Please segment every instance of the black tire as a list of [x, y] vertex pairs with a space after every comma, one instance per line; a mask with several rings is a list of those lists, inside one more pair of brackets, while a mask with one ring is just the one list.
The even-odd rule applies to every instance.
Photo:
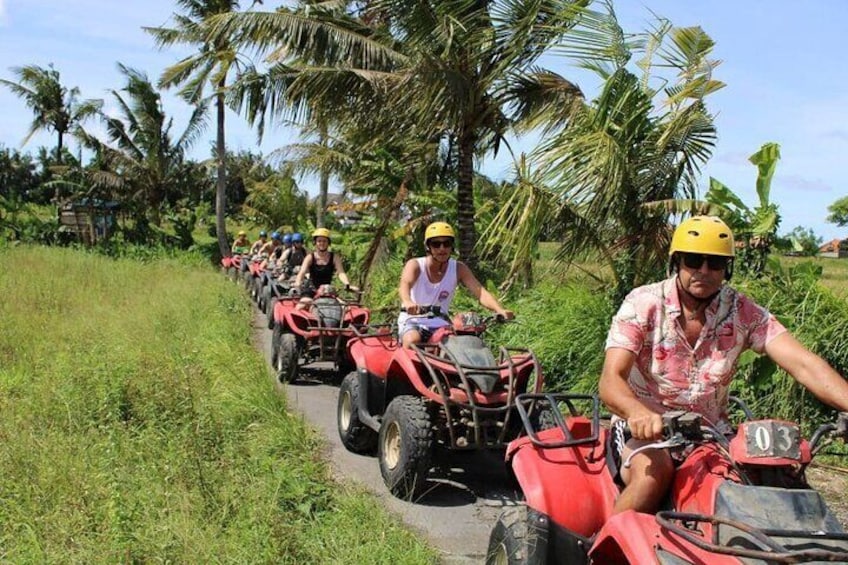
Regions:
[[486, 565], [518, 565], [530, 562], [531, 553], [535, 553], [537, 533], [530, 523], [526, 506], [522, 505], [505, 510], [499, 517], [491, 532], [488, 547], [486, 561]]
[[355, 453], [372, 453], [377, 446], [378, 434], [360, 421], [358, 411], [360, 392], [358, 373], [354, 371], [348, 374], [343, 380], [340, 387], [337, 408], [337, 428], [342, 442], [347, 449]]
[[278, 301], [278, 297], [272, 297], [268, 302], [266, 313], [268, 321], [267, 325], [268, 329], [273, 329], [275, 324], [274, 313], [275, 307]]
[[281, 324], [275, 323], [272, 328], [271, 355], [271, 362], [272, 366], [276, 369], [277, 358], [280, 340], [283, 333], [283, 329]]
[[270, 287], [267, 283], [263, 288], [262, 297], [262, 303], [260, 309], [267, 315], [268, 311], [268, 307], [272, 298], [272, 292]]
[[408, 395], [401, 395], [392, 400], [384, 415], [379, 433], [378, 444], [378, 455], [381, 473], [386, 485], [395, 496], [407, 500], [411, 500], [424, 491], [427, 477], [431, 464], [433, 445], [433, 434], [430, 418], [422, 399]]
[[298, 361], [299, 356], [296, 335], [289, 333], [282, 333], [278, 343], [276, 365], [277, 378], [282, 383], [287, 383], [294, 382], [298, 377], [299, 370]]
[[237, 270], [233, 267], [229, 267], [227, 271], [229, 277], [231, 281], [236, 282], [238, 279], [238, 274]]
[[261, 297], [262, 286], [261, 285], [261, 277], [253, 277], [252, 281], [252, 285], [251, 294], [254, 301], [259, 304]]

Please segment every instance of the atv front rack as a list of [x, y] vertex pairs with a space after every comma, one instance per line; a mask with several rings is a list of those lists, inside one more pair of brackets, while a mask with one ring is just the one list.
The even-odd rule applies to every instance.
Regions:
[[[600, 433], [600, 402], [597, 395], [587, 394], [557, 393], [531, 394], [520, 394], [516, 400], [516, 407], [528, 437], [533, 444], [539, 447], [547, 449], [597, 443]], [[575, 437], [567, 424], [559, 407], [560, 403], [565, 404], [571, 417], [582, 415], [575, 405], [574, 401], [592, 401], [591, 418], [591, 430], [588, 436]], [[544, 423], [559, 429], [562, 435], [563, 440], [541, 439], [538, 434], [539, 426]], [[550, 422], [540, 422], [541, 414], [549, 414]]]
[[[316, 315], [319, 325], [311, 326], [306, 326], [306, 331], [313, 332], [317, 332], [322, 338], [333, 336], [335, 337], [331, 344], [325, 344], [325, 339], [317, 339], [318, 355], [312, 354], [312, 358], [320, 360], [338, 360], [341, 353], [343, 345], [342, 340], [356, 335], [353, 324], [337, 327], [320, 325], [321, 319], [321, 315]], [[359, 303], [346, 302], [342, 304], [340, 320], [343, 322], [346, 316], [354, 306], [359, 306]]]
[[[671, 511], [657, 512], [656, 519], [659, 525], [671, 533], [680, 537], [698, 548], [712, 553], [763, 560], [768, 563], [801, 563], [814, 561], [848, 563], [848, 550], [818, 548], [793, 550], [778, 542], [775, 537], [788, 538], [809, 544], [830, 541], [848, 542], [848, 533], [831, 533], [819, 531], [801, 531], [757, 528], [736, 520], [723, 517]], [[718, 540], [719, 526], [725, 526], [739, 531], [750, 537], [745, 540], [765, 548], [761, 550], [723, 544]], [[711, 524], [713, 533], [712, 540], [708, 541], [698, 534], [700, 530], [696, 529], [695, 524], [706, 523]]]
[[[535, 377], [535, 393], [540, 392], [542, 385], [542, 375], [541, 366], [535, 354], [527, 348], [515, 348], [499, 347], [498, 365], [491, 367], [473, 366], [460, 363], [452, 353], [445, 349], [440, 349], [442, 355], [437, 355], [432, 352], [439, 344], [413, 344], [413, 349], [433, 382], [432, 387], [442, 400], [441, 408], [445, 418], [450, 440], [450, 447], [454, 449], [470, 449], [499, 447], [507, 442], [511, 416], [515, 402], [518, 377], [516, 367], [532, 362], [533, 370], [528, 379], [528, 383]], [[467, 373], [491, 373], [499, 378], [505, 370], [510, 377], [504, 388], [508, 394], [502, 405], [490, 406], [480, 404], [475, 398], [475, 387]], [[472, 418], [473, 440], [469, 442], [467, 437], [458, 435], [451, 409], [469, 409]], [[445, 364], [451, 365], [452, 372], [459, 380], [459, 386], [465, 394], [468, 402], [461, 402], [451, 398], [450, 389], [454, 387], [447, 372], [438, 367]], [[498, 418], [500, 431], [493, 437], [485, 432], [482, 420], [484, 415], [494, 416]], [[519, 359], [513, 359], [513, 354], [520, 354]]]

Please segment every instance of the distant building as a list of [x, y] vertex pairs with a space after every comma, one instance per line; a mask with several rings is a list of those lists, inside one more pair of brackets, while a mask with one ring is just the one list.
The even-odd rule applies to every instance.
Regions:
[[102, 240], [109, 238], [117, 225], [117, 215], [121, 205], [114, 201], [105, 201], [98, 199], [84, 198], [76, 201], [67, 201], [62, 204], [58, 211], [60, 231], [71, 233], [81, 242], [87, 245], [92, 245]]
[[848, 257], [848, 239], [841, 240], [837, 238], [822, 245], [819, 249], [819, 256], [823, 257], [838, 258], [843, 258]]
[[327, 211], [332, 214], [337, 222], [343, 227], [351, 226], [357, 223], [361, 220], [361, 216], [357, 209], [358, 205], [341, 194], [333, 193], [328, 193], [327, 198]]

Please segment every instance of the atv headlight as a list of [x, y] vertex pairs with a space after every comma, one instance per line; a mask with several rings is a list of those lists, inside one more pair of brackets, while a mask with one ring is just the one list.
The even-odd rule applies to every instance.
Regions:
[[655, 550], [658, 561], [661, 565], [693, 565], [692, 562], [673, 554], [666, 551], [661, 548], [658, 548]]

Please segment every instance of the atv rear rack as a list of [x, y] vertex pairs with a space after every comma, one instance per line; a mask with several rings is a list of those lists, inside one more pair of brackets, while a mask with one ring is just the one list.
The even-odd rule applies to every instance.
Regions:
[[[430, 376], [436, 393], [440, 395], [452, 449], [471, 449], [499, 447], [507, 442], [507, 438], [512, 410], [515, 405], [517, 378], [516, 366], [525, 365], [529, 360], [533, 365], [533, 371], [527, 382], [535, 377], [535, 393], [540, 392], [542, 385], [542, 375], [540, 363], [534, 353], [526, 348], [515, 348], [499, 347], [498, 365], [493, 367], [472, 366], [460, 363], [450, 351], [441, 348], [442, 356], [434, 354], [431, 350], [437, 348], [439, 344], [413, 344], [413, 349]], [[502, 406], [487, 406], [479, 404], [474, 396], [474, 386], [468, 376], [469, 371], [476, 373], [491, 373], [499, 377], [507, 369], [509, 377], [506, 385], [507, 397]], [[473, 442], [459, 440], [455, 424], [451, 414], [451, 408], [469, 409], [471, 413], [473, 426]], [[446, 372], [433, 364], [450, 364], [455, 370], [460, 382], [460, 387], [466, 395], [467, 402], [460, 402], [451, 398], [449, 389], [454, 388]], [[493, 441], [484, 431], [480, 417], [485, 414], [498, 416], [500, 431]], [[512, 353], [523, 354], [519, 359], [513, 360]]]
[[[773, 537], [792, 538], [799, 541], [806, 540], [810, 542], [833, 541], [848, 541], [848, 533], [830, 533], [818, 531], [766, 529], [753, 527], [742, 522], [723, 517], [671, 511], [657, 512], [656, 519], [660, 526], [702, 550], [714, 553], [746, 558], [759, 559], [769, 563], [801, 563], [813, 561], [847, 563], [848, 559], [848, 550], [813, 549], [793, 550], [786, 548]], [[725, 526], [738, 530], [753, 539], [755, 543], [767, 549], [760, 550], [723, 544], [718, 541], [719, 530], [718, 526]], [[692, 525], [700, 523], [710, 523], [713, 527], [713, 539], [708, 541], [695, 533], [700, 531], [682, 524]]]

